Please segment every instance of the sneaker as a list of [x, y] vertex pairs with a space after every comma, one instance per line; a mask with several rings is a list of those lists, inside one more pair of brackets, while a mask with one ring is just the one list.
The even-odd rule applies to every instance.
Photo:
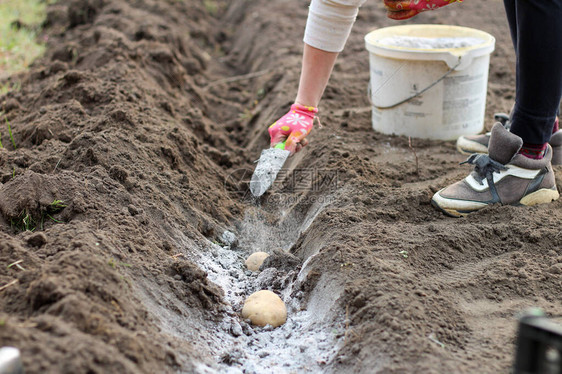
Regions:
[[[462, 154], [469, 155], [476, 153], [488, 153], [488, 146], [490, 138], [491, 132], [488, 132], [484, 134], [465, 136], [460, 136], [457, 140], [456, 146], [458, 151]], [[502, 113], [497, 113], [493, 115], [495, 121], [501, 123], [505, 128], [509, 130], [510, 126], [510, 118], [508, 114]]]
[[474, 171], [464, 179], [445, 188], [435, 193], [431, 201], [433, 206], [450, 216], [459, 217], [481, 209], [491, 204], [514, 205], [532, 205], [551, 202], [559, 198], [559, 194], [556, 187], [554, 174], [551, 164], [552, 154], [552, 148], [549, 144], [544, 159], [537, 160], [528, 158], [518, 153], [523, 143], [521, 138], [505, 129], [501, 124], [497, 123], [492, 129], [489, 141], [489, 155], [483, 154], [472, 154], [466, 162], [475, 166]]
[[[488, 153], [488, 146], [490, 139], [491, 131], [485, 134], [466, 136], [460, 136], [457, 141], [456, 146], [458, 151], [462, 154], [469, 155], [475, 153]], [[549, 142], [553, 149], [552, 162], [553, 165], [562, 165], [562, 130], [559, 130], [553, 133]], [[494, 115], [494, 119], [501, 124], [509, 131], [510, 125], [509, 115], [502, 113], [498, 113]]]

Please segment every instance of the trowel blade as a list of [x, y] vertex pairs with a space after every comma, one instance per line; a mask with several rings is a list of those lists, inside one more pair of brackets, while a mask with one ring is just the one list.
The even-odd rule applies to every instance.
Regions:
[[290, 151], [281, 149], [271, 148], [262, 151], [258, 164], [252, 176], [250, 183], [250, 192], [256, 197], [263, 195], [276, 179], [277, 175], [290, 154]]

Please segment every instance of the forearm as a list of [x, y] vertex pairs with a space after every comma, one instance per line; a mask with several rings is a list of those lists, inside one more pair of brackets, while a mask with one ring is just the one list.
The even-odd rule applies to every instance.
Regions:
[[298, 93], [295, 102], [307, 106], [317, 107], [327, 84], [338, 54], [337, 52], [329, 52], [315, 48], [305, 43], [304, 47], [301, 73]]
[[313, 128], [313, 121], [318, 111], [317, 107], [328, 81], [339, 52], [343, 49], [356, 18], [360, 6], [366, 0], [312, 0], [310, 7], [304, 39], [304, 46], [301, 75], [297, 97], [289, 112], [269, 127], [272, 147], [286, 140], [284, 147], [292, 153], [299, 150], [308, 143], [305, 138]]
[[321, 98], [330, 76], [338, 54], [342, 51], [349, 36], [360, 7], [366, 0], [312, 0], [310, 5], [309, 12], [304, 38], [304, 48], [302, 64], [302, 70], [296, 102], [308, 106], [317, 106]]

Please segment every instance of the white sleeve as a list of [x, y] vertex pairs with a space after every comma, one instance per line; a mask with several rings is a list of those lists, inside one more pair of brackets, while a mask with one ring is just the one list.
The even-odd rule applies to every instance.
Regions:
[[312, 0], [309, 8], [309, 12], [304, 37], [304, 42], [313, 47], [330, 52], [342, 52], [356, 18], [359, 7], [367, 0]]

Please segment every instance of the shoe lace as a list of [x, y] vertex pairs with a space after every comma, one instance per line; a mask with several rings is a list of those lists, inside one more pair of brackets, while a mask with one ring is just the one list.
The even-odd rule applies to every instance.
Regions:
[[461, 165], [466, 163], [474, 165], [474, 171], [473, 175], [476, 180], [482, 185], [484, 179], [487, 179], [489, 183], [493, 180], [493, 173], [494, 173], [509, 169], [506, 166], [492, 159], [486, 154], [472, 154], [467, 160], [461, 163]]

